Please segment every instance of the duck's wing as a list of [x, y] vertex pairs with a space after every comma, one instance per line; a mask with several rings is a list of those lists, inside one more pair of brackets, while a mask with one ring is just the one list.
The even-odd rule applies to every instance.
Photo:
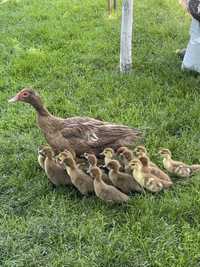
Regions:
[[77, 117], [77, 118], [68, 119], [66, 124], [66, 120], [64, 120], [62, 125], [61, 134], [66, 138], [78, 138], [82, 139], [87, 142], [89, 146], [94, 147], [104, 147], [109, 145], [113, 146], [117, 142], [118, 142], [117, 146], [131, 144], [137, 139], [142, 137], [142, 132], [139, 130], [134, 128], [130, 128], [127, 126], [111, 124], [97, 120], [88, 118], [81, 118]]

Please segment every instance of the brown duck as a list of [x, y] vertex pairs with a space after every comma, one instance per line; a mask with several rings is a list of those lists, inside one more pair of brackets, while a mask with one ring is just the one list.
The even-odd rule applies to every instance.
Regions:
[[125, 146], [129, 144], [133, 144], [136, 140], [142, 136], [141, 132], [137, 129], [126, 127], [128, 126], [118, 125], [112, 124], [91, 118], [87, 117], [75, 117], [63, 119], [55, 116], [51, 114], [44, 106], [40, 97], [36, 92], [29, 88], [24, 88], [14, 97], [9, 100], [9, 102], [15, 102], [19, 101], [28, 103], [33, 106], [37, 113], [37, 119], [39, 128], [41, 129], [46, 139], [48, 144], [52, 147], [56, 154], [63, 151], [67, 149], [71, 151], [73, 149], [78, 156], [86, 152], [91, 153], [98, 154], [106, 147], [112, 147], [114, 150], [121, 146]]

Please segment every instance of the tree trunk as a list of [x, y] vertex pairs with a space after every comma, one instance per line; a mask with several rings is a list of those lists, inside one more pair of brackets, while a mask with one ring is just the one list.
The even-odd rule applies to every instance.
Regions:
[[133, 0], [123, 0], [122, 9], [121, 29], [121, 35], [120, 54], [120, 71], [124, 73], [128, 72], [131, 70], [132, 66], [132, 38], [133, 18]]

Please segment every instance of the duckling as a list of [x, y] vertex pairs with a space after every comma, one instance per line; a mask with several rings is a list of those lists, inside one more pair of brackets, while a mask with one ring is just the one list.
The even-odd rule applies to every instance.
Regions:
[[42, 147], [39, 147], [38, 150], [38, 159], [37, 157], [38, 161], [38, 162], [41, 168], [44, 169], [44, 163], [46, 158], [42, 153]]
[[52, 148], [45, 146], [40, 150], [40, 154], [44, 157], [45, 157], [44, 166], [45, 172], [48, 178], [55, 186], [62, 185], [67, 185], [72, 184], [71, 181], [71, 180], [65, 169], [53, 158], [54, 154]]
[[143, 171], [145, 172], [149, 172], [153, 175], [160, 179], [162, 184], [163, 184], [164, 188], [167, 188], [173, 184], [173, 183], [168, 175], [158, 168], [152, 167], [150, 166], [149, 162], [149, 158], [146, 156], [142, 156], [144, 157], [140, 157], [139, 159], [142, 163], [143, 167]]
[[133, 175], [136, 180], [140, 185], [141, 186], [149, 191], [154, 193], [159, 192], [164, 188], [162, 183], [160, 179], [159, 179], [154, 175], [149, 172], [144, 171], [144, 169], [142, 163], [139, 159], [133, 159], [129, 164], [133, 172]]
[[105, 148], [102, 153], [99, 154], [104, 156], [104, 163], [106, 167], [107, 165], [109, 162], [109, 161], [113, 159], [114, 155], [115, 154], [113, 149], [111, 148]]
[[103, 200], [104, 201], [111, 203], [120, 203], [127, 202], [129, 199], [129, 197], [125, 194], [121, 192], [116, 188], [114, 186], [108, 185], [102, 180], [102, 173], [99, 167], [93, 167], [91, 170], [90, 174], [94, 179], [94, 189], [96, 196]]
[[[135, 155], [139, 158], [139, 157], [148, 156], [148, 154], [146, 148], [144, 146], [140, 145], [141, 146], [137, 146], [134, 150]], [[155, 167], [159, 168], [156, 164], [151, 161], [149, 157], [149, 164], [151, 167]]]
[[[89, 169], [88, 167], [87, 173], [90, 173], [92, 168], [95, 167], [97, 167], [97, 159], [95, 155], [95, 154], [84, 153], [84, 157], [88, 160], [89, 164]], [[106, 184], [113, 185], [113, 184], [106, 173], [104, 172], [106, 171], [101, 170], [102, 172], [102, 179]]]
[[115, 186], [123, 192], [127, 194], [134, 191], [140, 193], [144, 191], [143, 189], [136, 181], [132, 176], [126, 173], [121, 172], [120, 169], [120, 165], [118, 161], [116, 160], [111, 160], [107, 165], [108, 170], [109, 168], [109, 177], [113, 184]]
[[88, 175], [82, 171], [76, 163], [71, 153], [64, 151], [66, 152], [61, 152], [58, 157], [62, 164], [63, 163], [64, 163], [67, 171], [71, 179], [72, 184], [79, 190], [81, 194], [86, 195], [89, 193], [94, 192], [94, 190], [93, 179]]
[[134, 157], [133, 152], [129, 149], [124, 149], [123, 152], [120, 153], [120, 154], [122, 157], [122, 159], [124, 167], [125, 172], [131, 174], [132, 172], [129, 165], [129, 162], [134, 159]]
[[159, 153], [163, 159], [163, 164], [165, 169], [172, 174], [173, 174], [181, 178], [184, 178], [189, 177], [198, 172], [200, 172], [200, 165], [196, 164], [192, 165], [188, 165], [182, 162], [173, 160], [172, 157], [171, 151], [168, 149], [167, 149], [164, 148], [159, 150]]
[[129, 148], [124, 146], [122, 146], [118, 148], [116, 152], [116, 155], [119, 155], [126, 150], [129, 150]]

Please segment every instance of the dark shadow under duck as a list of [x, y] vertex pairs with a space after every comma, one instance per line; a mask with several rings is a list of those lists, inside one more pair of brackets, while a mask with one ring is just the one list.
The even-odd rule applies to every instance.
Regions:
[[41, 129], [45, 137], [47, 142], [52, 148], [56, 154], [66, 149], [70, 150], [74, 150], [78, 156], [84, 153], [84, 152], [93, 153], [97, 155], [106, 147], [111, 147], [115, 150], [121, 146], [125, 146], [134, 145], [135, 141], [143, 136], [140, 130], [134, 128], [130, 128], [122, 125], [112, 124], [91, 118], [87, 117], [73, 117], [64, 119], [52, 115], [43, 104], [41, 99], [39, 95], [33, 90], [29, 88], [24, 88], [14, 97], [9, 100], [9, 102], [15, 102], [20, 101], [28, 103], [33, 106], [37, 113], [37, 119], [39, 128]]

